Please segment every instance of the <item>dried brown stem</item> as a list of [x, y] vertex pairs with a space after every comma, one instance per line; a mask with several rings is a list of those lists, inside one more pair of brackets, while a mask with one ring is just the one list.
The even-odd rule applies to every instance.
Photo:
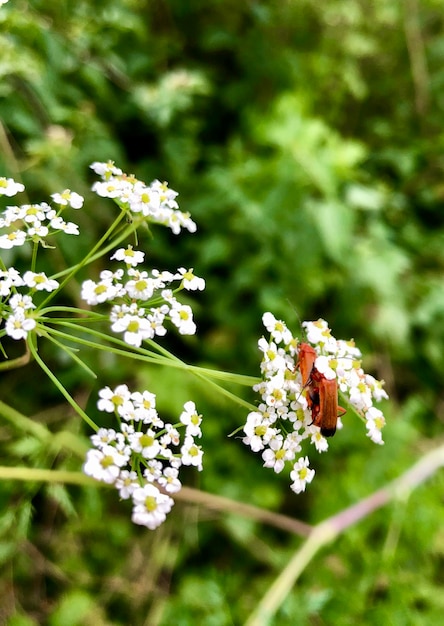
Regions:
[[225, 513], [229, 512], [244, 517], [249, 517], [261, 523], [267, 524], [291, 533], [304, 537], [308, 537], [314, 528], [308, 524], [281, 514], [274, 513], [252, 505], [246, 504], [224, 497], [212, 494], [187, 487], [183, 487], [180, 492], [174, 495], [175, 499], [204, 506], [206, 508]]

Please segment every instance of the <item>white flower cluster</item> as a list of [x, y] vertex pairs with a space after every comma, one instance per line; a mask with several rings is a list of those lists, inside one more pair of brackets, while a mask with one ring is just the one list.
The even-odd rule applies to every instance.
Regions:
[[[179, 477], [180, 466], [194, 466], [201, 472], [203, 451], [200, 446], [195, 443], [195, 439], [201, 437], [201, 417], [197, 412], [193, 401], [186, 402], [176, 425], [162, 421], [156, 409], [156, 396], [147, 390], [143, 392], [132, 392], [123, 384], [111, 390], [108, 386], [99, 392], [98, 408], [102, 411], [115, 414], [120, 424], [119, 431], [112, 428], [100, 428], [91, 438], [94, 448], [88, 451], [83, 469], [84, 473], [100, 481], [114, 485], [122, 499], [132, 499], [133, 506], [132, 519], [134, 523], [154, 529], [161, 525], [175, 502], [169, 494], [177, 493], [182, 487]], [[186, 429], [181, 442], [179, 429]]]
[[151, 184], [147, 185], [133, 176], [124, 174], [121, 169], [116, 167], [112, 161], [106, 163], [96, 162], [89, 166], [102, 178], [102, 182], [95, 182], [92, 188], [99, 196], [114, 199], [122, 209], [126, 209], [136, 215], [141, 215], [148, 221], [169, 227], [174, 234], [179, 234], [183, 227], [192, 233], [196, 231], [196, 225], [188, 213], [180, 212], [176, 198], [178, 193], [168, 188], [167, 183], [154, 180]]
[[[78, 226], [70, 222], [65, 222], [61, 216], [62, 210], [68, 206], [75, 209], [81, 208], [83, 204], [83, 198], [79, 194], [66, 190], [60, 194], [52, 194], [53, 201], [59, 205], [58, 211], [45, 202], [38, 204], [27, 204], [19, 206], [7, 206], [0, 216], [0, 227], [9, 230], [6, 234], [0, 235], [0, 249], [8, 249], [24, 245], [26, 241], [38, 242], [46, 247], [45, 238], [56, 233], [62, 231], [68, 234], [78, 234]], [[8, 268], [4, 266], [0, 271], [0, 317], [5, 320], [5, 334], [16, 340], [26, 339], [29, 332], [36, 327], [36, 320], [33, 315], [33, 311], [36, 307], [32, 297], [39, 292], [51, 292], [57, 289], [59, 285], [57, 281], [46, 276], [44, 272], [27, 271], [22, 275], [13, 267]], [[11, 197], [24, 190], [24, 186], [10, 178], [0, 177], [0, 195]]]
[[182, 335], [194, 334], [196, 330], [191, 307], [180, 303], [169, 286], [173, 281], [181, 281], [178, 289], [195, 290], [202, 290], [206, 287], [204, 279], [195, 276], [192, 269], [179, 268], [176, 273], [154, 269], [149, 272], [135, 267], [144, 260], [144, 253], [129, 246], [127, 249], [119, 249], [110, 258], [125, 262], [126, 266], [115, 271], [103, 270], [100, 274], [100, 282], [88, 280], [82, 284], [81, 298], [91, 305], [96, 305], [105, 302], [113, 303], [110, 315], [112, 332], [123, 333], [123, 340], [130, 345], [140, 347], [143, 340], [166, 334], [165, 321], [169, 319]]
[[[52, 194], [53, 201], [59, 206], [57, 210], [45, 202], [34, 204], [26, 204], [19, 206], [7, 206], [0, 218], [0, 227], [9, 231], [0, 236], [0, 249], [9, 249], [22, 246], [28, 241], [38, 242], [44, 244], [46, 238], [60, 232], [73, 235], [79, 235], [78, 225], [72, 222], [66, 222], [61, 216], [62, 211], [68, 206], [75, 209], [83, 207], [83, 197], [76, 193], [66, 190], [61, 193]], [[24, 190], [24, 186], [20, 183], [16, 183], [13, 179], [2, 177], [0, 181], [0, 194], [10, 197]]]
[[[327, 440], [322, 435], [318, 426], [314, 425], [307, 388], [303, 385], [299, 363], [299, 340], [294, 337], [284, 322], [278, 320], [270, 313], [264, 313], [263, 323], [271, 335], [269, 342], [263, 337], [257, 342], [263, 355], [261, 365], [262, 381], [253, 388], [261, 395], [261, 402], [256, 411], [250, 412], [244, 427], [245, 436], [242, 441], [256, 452], [261, 452], [265, 467], [273, 468], [275, 472], [280, 473], [287, 463], [294, 465], [290, 475], [292, 480], [291, 489], [297, 493], [305, 490], [306, 484], [311, 482], [314, 476], [314, 470], [309, 468], [308, 456], [300, 457], [295, 463], [296, 455], [301, 452], [303, 441], [308, 439], [320, 453], [328, 449]], [[383, 444], [381, 431], [386, 422], [382, 413], [372, 403], [388, 397], [381, 382], [364, 372], [361, 366], [361, 353], [352, 341], [335, 340], [323, 319], [313, 322], [303, 322], [307, 342], [312, 345], [317, 355], [314, 365], [318, 373], [328, 380], [337, 379], [338, 388], [353, 409], [365, 420], [368, 436], [377, 444]], [[343, 426], [338, 417], [338, 428]]]
[[[5, 325], [5, 331], [7, 335], [16, 340], [26, 339], [29, 331], [33, 330], [36, 326], [36, 321], [33, 316], [32, 311], [36, 306], [33, 301], [33, 296], [36, 292], [40, 292], [44, 291], [49, 292], [54, 291], [60, 285], [57, 281], [47, 277], [44, 272], [37, 273], [29, 270], [22, 275], [13, 267], [6, 270], [0, 270], [0, 317], [6, 320]], [[27, 289], [27, 293], [23, 294], [18, 291], [19, 287]]]

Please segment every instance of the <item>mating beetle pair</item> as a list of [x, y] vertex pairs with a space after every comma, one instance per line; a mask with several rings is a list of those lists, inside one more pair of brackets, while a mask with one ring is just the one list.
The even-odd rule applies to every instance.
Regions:
[[326, 437], [334, 436], [336, 430], [337, 419], [347, 411], [338, 405], [338, 389], [337, 378], [332, 379], [328, 379], [320, 372], [315, 368], [315, 361], [318, 355], [312, 346], [306, 343], [300, 343], [298, 346], [298, 360], [297, 367], [300, 367], [303, 388], [307, 390], [307, 402], [312, 415], [312, 423], [320, 428], [321, 434]]

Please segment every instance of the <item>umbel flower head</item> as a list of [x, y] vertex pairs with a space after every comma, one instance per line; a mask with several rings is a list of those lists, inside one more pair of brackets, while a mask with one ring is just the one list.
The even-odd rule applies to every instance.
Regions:
[[[312, 355], [308, 372], [304, 370], [300, 361], [301, 341], [294, 337], [283, 321], [277, 320], [270, 312], [263, 314], [263, 324], [271, 334], [268, 340], [263, 337], [257, 343], [263, 355], [261, 365], [262, 381], [253, 387], [260, 396], [260, 402], [256, 410], [249, 413], [244, 429], [245, 436], [242, 441], [255, 452], [261, 452], [265, 467], [273, 468], [276, 473], [281, 472], [287, 464], [291, 466], [291, 489], [296, 493], [303, 492], [314, 476], [314, 470], [309, 468], [309, 456], [299, 456], [306, 440], [319, 452], [328, 450], [328, 442], [321, 432], [327, 432], [318, 423], [327, 409], [336, 413], [331, 416], [338, 428], [342, 428], [341, 420], [338, 416], [337, 393], [348, 402], [348, 410], [358, 414], [365, 423], [368, 437], [377, 444], [383, 444], [381, 431], [386, 422], [382, 412], [373, 403], [389, 397], [383, 388], [383, 382], [364, 372], [361, 366], [361, 353], [352, 341], [337, 340], [333, 337], [326, 321], [320, 319], [315, 322], [303, 322], [308, 349]], [[335, 394], [328, 406], [323, 403], [323, 389]]]
[[[130, 246], [115, 251], [110, 259], [125, 264], [116, 270], [102, 270], [99, 281], [87, 280], [83, 283], [81, 297], [91, 306], [107, 303], [111, 305], [109, 317], [112, 331], [123, 335], [124, 342], [135, 347], [140, 347], [144, 341], [165, 335], [167, 331], [166, 322], [170, 322], [183, 335], [195, 335], [196, 328], [191, 307], [187, 304], [182, 304], [176, 297], [176, 293], [181, 290], [193, 291], [205, 289], [205, 280], [195, 275], [193, 269], [179, 268], [176, 272], [139, 269], [144, 260], [145, 253]], [[180, 211], [176, 198], [178, 193], [168, 187], [168, 183], [155, 180], [148, 185], [131, 175], [126, 174], [112, 162], [94, 162], [91, 167], [103, 180], [94, 183], [92, 189], [100, 196], [113, 199], [127, 215], [129, 221], [160, 224], [169, 228], [177, 235], [183, 228], [194, 233], [197, 227], [188, 214]], [[175, 280], [177, 285], [173, 288]]]
[[121, 267], [115, 271], [105, 270], [101, 272], [99, 281], [87, 280], [82, 285], [81, 297], [90, 305], [108, 303], [112, 305], [109, 316], [112, 332], [123, 333], [123, 340], [131, 346], [140, 347], [143, 341], [165, 335], [167, 331], [165, 324], [168, 320], [175, 326], [181, 335], [193, 335], [196, 331], [196, 325], [193, 319], [193, 312], [190, 306], [180, 303], [170, 286], [176, 281], [180, 281], [175, 291], [184, 290], [201, 290], [205, 288], [205, 280], [193, 275], [193, 270], [181, 268], [175, 273], [154, 269], [150, 271], [142, 270], [137, 267], [144, 259], [144, 253], [129, 246], [125, 249], [119, 249], [111, 256], [111, 260], [116, 260], [125, 263], [125, 268]]
[[[113, 389], [107, 387], [99, 391], [98, 409], [106, 413], [114, 413], [120, 425], [119, 429], [109, 428], [100, 428], [91, 438], [93, 448], [88, 451], [83, 469], [84, 473], [98, 480], [114, 486], [122, 499], [131, 499], [133, 504], [132, 519], [134, 523], [154, 529], [161, 525], [174, 504], [171, 495], [180, 491], [182, 486], [179, 476], [180, 468], [185, 465], [193, 466], [201, 472], [203, 452], [201, 446], [194, 441], [202, 435], [200, 427], [202, 416], [197, 413], [194, 402], [187, 401], [176, 425], [164, 422], [160, 417], [156, 408], [156, 396], [148, 390], [141, 392], [131, 392], [126, 384], [122, 384]], [[182, 438], [179, 430], [183, 431]]]
[[[23, 246], [28, 242], [39, 243], [45, 247], [49, 247], [47, 240], [57, 234], [62, 232], [69, 235], [79, 235], [79, 226], [71, 221], [66, 221], [61, 217], [65, 209], [80, 209], [83, 205], [84, 198], [77, 193], [66, 190], [61, 193], [56, 193], [51, 196], [55, 207], [43, 202], [37, 204], [9, 205], [0, 215], [0, 229], [5, 230], [0, 236], [0, 249], [9, 249]], [[4, 195], [10, 197], [24, 191], [24, 185], [9, 178], [0, 177], [0, 196]]]
[[180, 211], [176, 198], [178, 193], [168, 187], [168, 183], [155, 180], [148, 185], [139, 180], [135, 176], [126, 174], [111, 161], [107, 162], [95, 162], [90, 166], [93, 171], [100, 176], [102, 180], [95, 183], [92, 188], [97, 195], [113, 199], [118, 203], [122, 210], [126, 210], [134, 216], [140, 215], [144, 220], [169, 227], [174, 234], [179, 234], [183, 227], [190, 232], [196, 232], [196, 225], [188, 213]]

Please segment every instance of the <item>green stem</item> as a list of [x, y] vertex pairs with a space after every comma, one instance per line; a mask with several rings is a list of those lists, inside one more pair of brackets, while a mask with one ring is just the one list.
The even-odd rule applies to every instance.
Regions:
[[31, 265], [31, 269], [34, 273], [36, 270], [37, 260], [37, 256], [39, 244], [36, 242], [34, 242], [32, 249], [32, 256]]
[[30, 350], [35, 360], [51, 380], [75, 411], [94, 431], [98, 431], [98, 427], [76, 402], [49, 368], [39, 356], [34, 334], [30, 333], [28, 341]]
[[79, 472], [75, 472], [63, 470], [48, 470], [23, 467], [10, 467], [0, 466], [0, 480], [18, 480], [30, 482], [33, 481], [70, 484], [99, 487], [106, 487], [107, 485], [85, 475]]
[[29, 363], [31, 355], [30, 354], [29, 347], [25, 341], [25, 353], [21, 356], [11, 360], [7, 360], [1, 363], [0, 364], [0, 371], [6, 371], [18, 368], [23, 366]]
[[[100, 239], [79, 263], [75, 265], [75, 266], [53, 276], [59, 277], [68, 272], [67, 276], [65, 278], [59, 285], [57, 289], [50, 293], [46, 299], [40, 304], [39, 310], [45, 306], [47, 302], [51, 301], [57, 293], [61, 291], [64, 287], [79, 270], [88, 263], [92, 261], [95, 254], [109, 237], [113, 231], [125, 216], [125, 212], [121, 211], [119, 215], [105, 233]], [[105, 252], [101, 251], [99, 257]]]
[[[260, 382], [259, 378], [253, 377], [200, 367], [187, 364], [151, 340], [146, 342], [157, 351], [152, 351], [145, 348], [129, 347], [126, 343], [119, 339], [111, 336], [105, 333], [88, 328], [82, 327], [82, 332], [95, 336], [100, 340], [109, 344], [116, 344], [122, 347], [123, 349], [110, 348], [109, 345], [105, 348], [116, 354], [130, 358], [134, 358], [140, 360], [169, 366], [188, 371], [202, 378], [208, 377], [246, 386], [252, 386]], [[103, 345], [89, 341], [83, 338], [68, 335], [51, 328], [51, 332], [74, 342], [80, 343], [96, 349], [105, 349]], [[47, 321], [55, 325], [59, 325], [77, 331], [78, 327], [76, 323], [68, 321], [50, 318]], [[255, 408], [250, 403], [241, 402], [246, 406]]]
[[[106, 254], [117, 246], [139, 227], [140, 223], [135, 221], [133, 222], [122, 231], [121, 234], [114, 238], [111, 242], [101, 249], [98, 249], [104, 240], [108, 235], [118, 224], [121, 220], [122, 216], [127, 214], [123, 211], [119, 218], [119, 219], [115, 221], [105, 235], [94, 247], [81, 263], [79, 268], [91, 263], [100, 258]], [[56, 279], [66, 275], [74, 269], [77, 271], [77, 264], [74, 268], [67, 268], [51, 276]], [[71, 274], [68, 278], [68, 281], [71, 277]], [[65, 279], [64, 284], [67, 282]]]
[[[49, 328], [45, 326], [45, 331], [62, 338], [97, 350], [105, 350], [116, 355], [161, 365], [168, 364], [167, 359], [147, 350], [133, 348], [134, 352], [128, 350], [128, 345], [116, 338], [111, 337], [99, 331], [82, 327], [82, 332], [92, 335], [103, 342], [107, 342], [113, 344], [121, 345], [124, 349], [115, 348], [111, 345], [104, 346], [103, 343], [98, 343], [84, 338], [71, 335], [63, 332], [54, 328]], [[59, 325], [77, 330], [77, 325], [69, 322], [64, 322]]]
[[[43, 318], [49, 313], [57, 313], [61, 312], [70, 313], [76, 316], [76, 321], [101, 321], [109, 318], [103, 314], [88, 310], [76, 307], [66, 306], [61, 306], [57, 305], [44, 308], [39, 310], [39, 318]], [[53, 318], [48, 318], [47, 322], [48, 321], [54, 321]], [[70, 317], [65, 320], [72, 320], [72, 317]], [[57, 320], [62, 320], [65, 318], [57, 318]]]
[[170, 365], [185, 369], [214, 388], [222, 395], [236, 403], [250, 410], [256, 410], [256, 406], [244, 400], [235, 394], [229, 391], [214, 381], [211, 377], [217, 378], [221, 378], [230, 382], [241, 384], [248, 384], [250, 385], [258, 383], [258, 379], [250, 377], [244, 376], [202, 368], [195, 366], [187, 365], [164, 348], [149, 340], [147, 342], [156, 347], [160, 353], [171, 359]]
[[46, 329], [46, 338], [64, 352], [83, 369], [92, 377], [96, 380], [97, 376], [93, 370], [87, 366], [85, 362], [76, 355], [73, 349], [59, 341], [54, 338], [51, 334], [50, 330]]

